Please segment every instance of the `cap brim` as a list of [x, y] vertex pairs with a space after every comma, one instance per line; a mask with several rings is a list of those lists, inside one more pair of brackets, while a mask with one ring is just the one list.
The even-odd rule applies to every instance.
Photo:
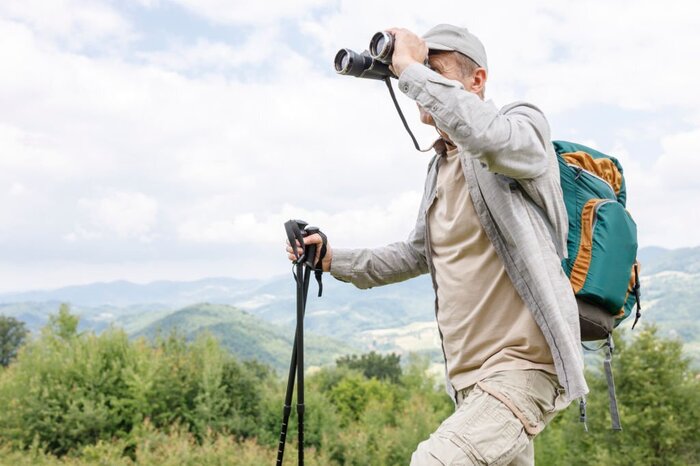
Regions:
[[454, 51], [454, 48], [449, 47], [444, 45], [426, 41], [426, 44], [429, 50], [448, 51]]

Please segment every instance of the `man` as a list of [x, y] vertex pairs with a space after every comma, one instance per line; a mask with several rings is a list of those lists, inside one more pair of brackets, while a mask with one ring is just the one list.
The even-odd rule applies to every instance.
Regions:
[[[559, 258], [566, 251], [567, 219], [560, 186], [558, 166], [545, 117], [534, 105], [516, 102], [498, 110], [492, 102], [483, 100], [488, 73], [486, 54], [482, 43], [466, 29], [441, 23], [420, 38], [405, 29], [389, 29], [395, 40], [392, 67], [399, 80], [399, 89], [419, 104], [421, 122], [437, 127], [446, 147], [431, 160], [417, 223], [408, 240], [377, 249], [329, 250], [322, 267], [337, 278], [363, 288], [398, 282], [430, 271], [436, 295], [436, 313], [445, 359], [448, 392], [454, 396], [456, 411], [414, 452], [411, 464], [534, 464], [533, 438], [558, 411], [587, 392], [581, 353], [577, 307], [569, 282], [561, 267]], [[305, 243], [319, 243], [319, 237], [310, 236]], [[288, 256], [294, 258], [288, 244]]]

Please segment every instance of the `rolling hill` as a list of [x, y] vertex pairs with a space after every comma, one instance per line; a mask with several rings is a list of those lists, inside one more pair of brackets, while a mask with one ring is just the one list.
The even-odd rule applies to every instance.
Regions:
[[[61, 301], [69, 302], [74, 312], [81, 314], [81, 328], [99, 331], [110, 325], [122, 326], [130, 335], [146, 335], [158, 328], [170, 328], [176, 324], [188, 333], [201, 328], [224, 339], [231, 335], [238, 335], [227, 344], [241, 354], [260, 353], [261, 357], [279, 366], [281, 357], [288, 358], [295, 321], [295, 286], [291, 275], [261, 280], [240, 280], [229, 278], [211, 278], [188, 282], [157, 282], [141, 285], [124, 282], [101, 283], [63, 288], [51, 291], [33, 291], [0, 295], [0, 313], [13, 316], [28, 323], [30, 329], [35, 330], [45, 323], [48, 314], [56, 312]], [[332, 348], [339, 341], [345, 342], [344, 350], [368, 351], [427, 352], [437, 359], [442, 359], [434, 319], [434, 297], [429, 276], [422, 276], [407, 282], [360, 291], [325, 274], [323, 298], [315, 297], [316, 285], [312, 282], [304, 327], [311, 333], [333, 339]], [[657, 323], [664, 334], [681, 338], [698, 365], [700, 361], [700, 247], [671, 250], [654, 247], [640, 250], [643, 316], [641, 322]], [[318, 362], [334, 359], [319, 357]], [[319, 350], [325, 343], [319, 339]]]
[[[223, 346], [242, 360], [254, 359], [269, 364], [280, 372], [288, 370], [294, 337], [294, 327], [285, 328], [266, 322], [242, 310], [226, 305], [204, 303], [190, 306], [171, 313], [153, 322], [131, 335], [153, 339], [158, 335], [167, 334], [174, 330], [191, 340], [203, 333], [207, 333], [217, 338]], [[340, 356], [358, 351], [358, 348], [339, 341], [305, 332], [305, 361], [307, 366], [331, 364]]]

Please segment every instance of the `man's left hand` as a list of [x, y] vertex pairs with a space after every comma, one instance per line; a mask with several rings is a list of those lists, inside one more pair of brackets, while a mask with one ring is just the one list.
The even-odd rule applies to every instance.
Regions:
[[428, 55], [428, 48], [424, 41], [418, 36], [409, 30], [400, 28], [392, 28], [386, 30], [394, 36], [394, 51], [392, 57], [392, 62], [391, 69], [398, 78], [405, 68], [414, 63], [423, 64]]

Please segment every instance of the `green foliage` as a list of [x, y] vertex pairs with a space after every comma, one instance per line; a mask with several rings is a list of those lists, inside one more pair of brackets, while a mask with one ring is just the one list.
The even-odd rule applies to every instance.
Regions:
[[364, 377], [359, 373], [343, 367], [329, 370], [327, 374], [318, 374], [341, 417], [342, 428], [332, 441], [323, 445], [323, 449], [328, 452], [334, 464], [351, 465], [404, 465], [410, 462], [411, 455], [419, 442], [426, 439], [453, 410], [453, 404], [440, 388], [436, 388], [433, 381], [426, 376], [427, 360], [413, 357], [397, 383]]
[[45, 451], [62, 455], [91, 444], [129, 438], [130, 433], [148, 418], [155, 428], [165, 428], [174, 424], [181, 425], [201, 440], [210, 430], [232, 432], [242, 437], [257, 435], [259, 429], [256, 420], [260, 403], [259, 386], [264, 384], [269, 373], [259, 368], [248, 371], [224, 351], [213, 338], [202, 337], [190, 344], [176, 334], [158, 340], [152, 345], [143, 340], [130, 342], [123, 331], [110, 329], [97, 336], [91, 333], [77, 334], [78, 319], [64, 305], [57, 316], [52, 316], [40, 339], [29, 342], [16, 362], [0, 375], [0, 405], [7, 408], [0, 411], [0, 436], [7, 445], [22, 449], [35, 444]]
[[344, 422], [357, 421], [369, 405], [373, 402], [377, 402], [381, 403], [385, 406], [393, 407], [395, 400], [393, 391], [389, 385], [376, 379], [368, 379], [357, 373], [350, 372], [336, 385], [332, 388], [328, 394], [329, 398], [339, 412]]
[[[0, 412], [0, 464], [76, 464], [145, 465], [272, 464], [276, 453], [285, 387], [268, 366], [255, 362], [239, 362], [225, 352], [216, 340], [203, 336], [190, 343], [174, 332], [151, 343], [144, 340], [129, 341], [124, 332], [112, 328], [97, 336], [89, 332], [77, 333], [78, 321], [65, 306], [43, 330], [41, 337], [27, 344], [16, 363], [0, 374], [0, 405], [8, 407]], [[407, 464], [417, 443], [427, 437], [452, 409], [451, 403], [425, 375], [426, 360], [413, 359], [399, 379], [369, 377], [348, 367], [326, 368], [308, 375], [306, 389], [305, 444], [307, 465]], [[289, 424], [286, 454], [289, 462], [296, 456], [297, 423], [294, 413]]]
[[[169, 465], [272, 464], [276, 454], [285, 386], [269, 366], [254, 361], [240, 362], [225, 351], [215, 339], [203, 335], [190, 342], [175, 332], [149, 342], [143, 339], [130, 341], [122, 330], [110, 329], [97, 336], [90, 332], [78, 333], [78, 320], [65, 305], [37, 338], [25, 343], [14, 362], [0, 372], [0, 454], [0, 464], [36, 465]], [[536, 439], [537, 465], [683, 465], [700, 463], [700, 381], [681, 354], [681, 342], [661, 338], [654, 327], [645, 327], [629, 339], [622, 332], [614, 362], [616, 382], [624, 431], [616, 434], [609, 429], [607, 389], [600, 369], [588, 372], [590, 433], [584, 434], [578, 419], [577, 406], [570, 406]], [[412, 356], [397, 377], [398, 356], [374, 354], [342, 358], [336, 367], [325, 367], [307, 375], [305, 430], [307, 465], [408, 465], [412, 452], [454, 409], [451, 401], [427, 374], [428, 359]], [[295, 413], [288, 424], [287, 462], [295, 461], [297, 425]]]
[[69, 305], [65, 303], [61, 304], [57, 315], [50, 315], [46, 329], [51, 335], [67, 340], [77, 335], [77, 329], [79, 322], [79, 317], [75, 315], [71, 314]]
[[26, 337], [28, 332], [24, 323], [12, 317], [8, 317], [0, 315], [0, 366], [7, 367], [16, 356], [18, 350], [23, 343]]
[[613, 363], [614, 374], [623, 432], [612, 432], [609, 425], [607, 384], [601, 372], [589, 372], [587, 376], [591, 391], [588, 398], [589, 431], [586, 435], [577, 420], [577, 406], [573, 406], [557, 417], [536, 442], [537, 463], [545, 465], [572, 464], [589, 465], [683, 465], [700, 463], [700, 387], [700, 378], [689, 367], [689, 362], [682, 355], [682, 345], [680, 341], [660, 338], [655, 327], [646, 325], [631, 338], [616, 338], [617, 348]]
[[376, 378], [382, 380], [387, 380], [397, 383], [401, 375], [400, 356], [394, 353], [386, 355], [382, 355], [373, 351], [359, 356], [355, 354], [342, 357], [336, 360], [337, 367], [345, 367], [360, 371], [368, 378]]
[[[238, 441], [230, 436], [212, 433], [199, 440], [186, 430], [175, 426], [166, 430], [157, 429], [147, 422], [132, 432], [129, 441], [119, 440], [101, 441], [83, 448], [59, 459], [36, 448], [20, 451], [0, 446], [0, 465], [25, 466], [85, 466], [89, 465], [120, 466], [219, 466], [223, 465], [242, 466], [257, 466], [274, 463], [276, 456], [276, 449], [260, 445], [254, 440]], [[312, 466], [325, 466], [331, 463], [323, 453], [308, 447], [305, 451], [305, 464]], [[287, 464], [292, 464], [296, 459], [297, 452], [294, 445], [288, 445], [285, 456]], [[122, 452], [127, 446], [133, 450], [132, 457], [124, 456]]]

